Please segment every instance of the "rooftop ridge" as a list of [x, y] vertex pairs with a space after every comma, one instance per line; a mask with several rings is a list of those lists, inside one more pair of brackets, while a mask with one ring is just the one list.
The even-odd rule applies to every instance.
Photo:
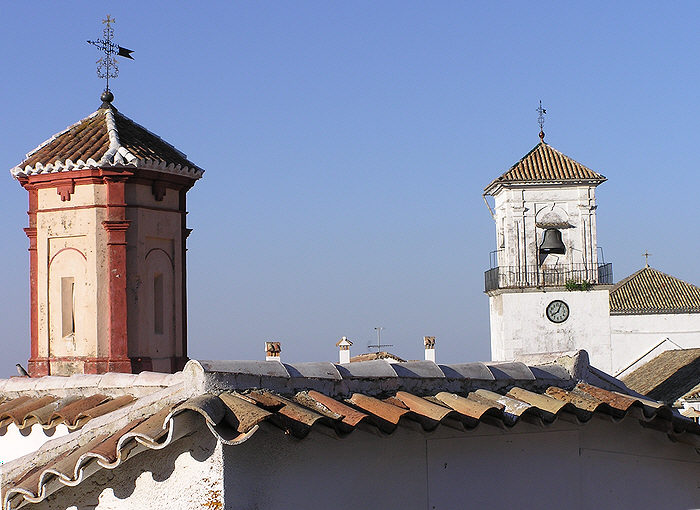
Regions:
[[171, 374], [152, 372], [142, 372], [138, 374], [115, 373], [96, 374], [77, 374], [69, 376], [47, 376], [35, 378], [25, 377], [12, 377], [8, 379], [0, 379], [0, 396], [9, 396], [26, 395], [33, 396], [52, 395], [60, 397], [78, 392], [86, 396], [91, 394], [102, 393], [113, 395], [130, 394], [136, 396], [141, 396], [162, 388], [173, 386], [186, 380], [187, 376], [182, 372]]
[[[178, 153], [183, 159], [187, 159], [187, 155], [183, 152], [149, 129], [145, 127], [141, 124], [135, 121], [126, 115], [115, 109], [116, 114], [120, 116], [137, 127], [147, 132], [152, 136], [156, 138], [162, 143], [166, 145], [174, 151]], [[204, 172], [204, 170], [201, 171]]]
[[253, 388], [262, 388], [284, 394], [291, 394], [304, 390], [314, 390], [333, 397], [341, 396], [346, 397], [358, 392], [374, 396], [382, 396], [398, 391], [406, 391], [419, 395], [426, 395], [439, 391], [458, 393], [467, 393], [476, 389], [503, 390], [515, 385], [532, 390], [539, 390], [553, 384], [566, 388], [574, 386], [577, 382], [593, 380], [610, 390], [625, 391], [626, 387], [614, 378], [604, 379], [591, 369], [586, 351], [580, 350], [567, 352], [528, 356], [529, 365], [519, 360], [440, 364], [430, 361], [389, 362], [383, 359], [342, 364], [329, 362], [287, 363], [276, 361], [214, 360], [192, 360], [187, 364], [190, 368], [201, 372], [206, 391], [241, 391]]
[[186, 382], [188, 386], [210, 392], [245, 391], [252, 389], [264, 389], [290, 395], [300, 391], [316, 390], [332, 397], [346, 397], [358, 392], [373, 396], [381, 396], [404, 390], [419, 395], [428, 395], [440, 391], [465, 394], [478, 389], [501, 391], [517, 386], [533, 391], [540, 391], [552, 384], [567, 389], [579, 382], [593, 382], [597, 385], [613, 391], [628, 391], [624, 384], [591, 366], [585, 350], [565, 352], [523, 356], [523, 360], [438, 364], [431, 361], [412, 361], [391, 363], [383, 359], [343, 364], [324, 362], [284, 363], [277, 361], [241, 360], [190, 360], [182, 371], [174, 374], [147, 372], [136, 374], [109, 373], [101, 375], [48, 376], [39, 378], [15, 377], [0, 381], [0, 396], [13, 397], [21, 395], [63, 397], [79, 391], [83, 396], [100, 393], [115, 396], [127, 394], [137, 396], [147, 395], [158, 389]]

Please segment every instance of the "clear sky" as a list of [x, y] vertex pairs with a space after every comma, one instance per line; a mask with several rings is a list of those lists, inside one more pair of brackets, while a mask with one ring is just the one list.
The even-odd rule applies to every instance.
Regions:
[[21, 228], [26, 227], [27, 194], [8, 173], [36, 145], [97, 109], [103, 84], [95, 75], [96, 50], [84, 41], [100, 37], [105, 14], [115, 17], [116, 43], [133, 50], [135, 61], [120, 61], [120, 76], [112, 83], [117, 109], [178, 147], [207, 172], [189, 194], [189, 355], [201, 359], [263, 359], [263, 341], [281, 340], [284, 361], [337, 360], [336, 340], [344, 334], [354, 341], [353, 354], [365, 352], [379, 325], [392, 352], [409, 359], [422, 359], [422, 335], [437, 336], [437, 362], [489, 360], [488, 298], [483, 294], [483, 275], [495, 244], [494, 226], [480, 195], [484, 187], [538, 143], [537, 106], [541, 98], [548, 112], [545, 128], [549, 144], [610, 179], [598, 188], [598, 241], [618, 280], [643, 266], [642, 252], [649, 249], [651, 266], [700, 285], [700, 228], [698, 224], [700, 83], [700, 5], [695, 2], [456, 2], [401, 1], [305, 2], [9, 2], [0, 3], [0, 102], [0, 167], [6, 174], [1, 180], [0, 269], [1, 377], [13, 374], [16, 361], [25, 364], [29, 353], [28, 242]]

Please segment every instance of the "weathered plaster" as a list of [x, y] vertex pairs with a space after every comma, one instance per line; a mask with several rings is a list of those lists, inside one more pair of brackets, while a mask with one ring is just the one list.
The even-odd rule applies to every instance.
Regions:
[[129, 459], [116, 470], [103, 469], [75, 488], [69, 487], [63, 488], [32, 508], [39, 510], [85, 510], [89, 509], [104, 510], [154, 509], [190, 510], [194, 508], [205, 508], [211, 510], [223, 510], [223, 463], [221, 446], [205, 426], [199, 431], [172, 444], [163, 450], [144, 452]]
[[[611, 370], [611, 359], [609, 309], [609, 293], [607, 289], [596, 289], [588, 291], [547, 291], [525, 289], [521, 292], [504, 292], [490, 297], [491, 352], [493, 360], [512, 360], [523, 354], [567, 351], [581, 349], [588, 351], [592, 365], [606, 372]], [[546, 316], [545, 309], [552, 300], [562, 300], [569, 305], [570, 313], [569, 317], [565, 322], [558, 324], [551, 322]]]
[[543, 263], [544, 267], [560, 265], [584, 264], [591, 269], [590, 281], [597, 281], [597, 259], [595, 186], [560, 185], [540, 185], [531, 187], [515, 186], [504, 188], [495, 194], [495, 221], [497, 232], [498, 265], [518, 268], [522, 271], [534, 271], [539, 267], [538, 250], [545, 228], [536, 224], [554, 216], [570, 226], [560, 229], [567, 252], [563, 255], [549, 254]]
[[[186, 231], [184, 227], [184, 191], [191, 185], [179, 178], [154, 175], [130, 178], [130, 174], [111, 174], [104, 178], [97, 175], [73, 180], [56, 175], [54, 181], [43, 178], [36, 195], [36, 227], [31, 226], [30, 239], [36, 234], [36, 298], [34, 303], [36, 319], [36, 348], [33, 357], [40, 363], [47, 363], [45, 370], [53, 374], [66, 374], [85, 371], [92, 362], [92, 371], [128, 369], [131, 362], [134, 370], [151, 370], [169, 372], [181, 368], [186, 355], [186, 314], [184, 265]], [[61, 280], [72, 277], [75, 281], [74, 302], [75, 329], [68, 335], [61, 319], [66, 300], [62, 297]], [[57, 191], [66, 188], [64, 181], [69, 182], [72, 193], [60, 195]], [[106, 360], [117, 360], [115, 365], [106, 365]], [[37, 363], [30, 363], [31, 371]]]

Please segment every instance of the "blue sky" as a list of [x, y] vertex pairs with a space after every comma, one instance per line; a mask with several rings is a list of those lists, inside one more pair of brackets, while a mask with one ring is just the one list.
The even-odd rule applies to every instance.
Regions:
[[[262, 359], [264, 340], [282, 340], [285, 361], [337, 360], [336, 340], [344, 334], [354, 341], [353, 354], [364, 352], [378, 325], [395, 353], [409, 359], [422, 358], [422, 335], [436, 335], [439, 363], [489, 359], [488, 299], [483, 293], [483, 274], [494, 246], [494, 227], [481, 198], [482, 188], [530, 150], [539, 139], [536, 108], [541, 98], [548, 112], [545, 128], [548, 143], [610, 179], [598, 188], [598, 241], [618, 280], [643, 266], [642, 251], [650, 250], [652, 267], [700, 284], [698, 207], [700, 131], [698, 4], [694, 3], [608, 2], [342, 2], [5, 2], [0, 3], [1, 80], [0, 167], [9, 170], [40, 142], [97, 109], [103, 84], [94, 74], [97, 51], [84, 41], [101, 36], [101, 20], [109, 12], [116, 20], [116, 42], [134, 51], [135, 61], [120, 61], [120, 77], [111, 84], [119, 110], [175, 145], [207, 171], [189, 195], [189, 353], [194, 358]], [[0, 375], [11, 375], [15, 361], [26, 362], [29, 346], [26, 192], [6, 172], [0, 188], [2, 292], [0, 298], [3, 356]]]

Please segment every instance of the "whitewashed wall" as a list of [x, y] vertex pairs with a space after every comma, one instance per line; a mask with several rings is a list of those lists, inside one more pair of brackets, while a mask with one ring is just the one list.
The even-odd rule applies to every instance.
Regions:
[[312, 440], [298, 441], [288, 437], [256, 435], [242, 447], [225, 447], [224, 489], [227, 509], [353, 509], [452, 510], [460, 508], [531, 509], [551, 508], [584, 509], [601, 508], [700, 508], [700, 456], [690, 447], [671, 442], [662, 433], [642, 428], [634, 419], [616, 423], [597, 419], [584, 426], [556, 424], [548, 429], [522, 424], [507, 432], [485, 425], [467, 433], [444, 429], [432, 434], [403, 429], [388, 438], [358, 431], [344, 441], [317, 434]]
[[[611, 315], [610, 320], [611, 341], [612, 349], [612, 374], [617, 374], [643, 355], [641, 361], [619, 374], [623, 376], [666, 350], [682, 348], [700, 348], [700, 313], [694, 314], [660, 314], [638, 315]], [[664, 342], [646, 355], [645, 353], [661, 342]]]
[[48, 441], [54, 439], [64, 436], [68, 434], [68, 430], [66, 426], [62, 424], [52, 430], [46, 431], [39, 424], [35, 424], [28, 430], [20, 431], [13, 422], [7, 428], [0, 436], [0, 465], [28, 454], [35, 451], [42, 445]]
[[41, 503], [25, 508], [39, 510], [93, 510], [141, 510], [145, 509], [190, 510], [196, 508], [223, 510], [223, 470], [221, 446], [204, 426], [196, 434], [182, 439], [161, 451], [149, 451], [132, 457], [116, 470], [101, 470], [75, 488], [64, 487]]
[[[546, 291], [526, 289], [521, 292], [506, 292], [490, 297], [491, 355], [493, 360], [512, 360], [520, 354], [555, 352], [582, 349], [588, 351], [592, 365], [606, 372], [612, 369], [610, 341], [609, 294], [608, 289], [599, 289], [588, 291]], [[557, 325], [546, 318], [545, 311], [547, 305], [555, 299], [564, 300], [570, 307], [570, 316], [566, 321]]]
[[444, 427], [428, 435], [419, 428], [402, 427], [390, 437], [360, 430], [341, 440], [315, 431], [305, 440], [297, 440], [270, 426], [265, 426], [243, 445], [220, 447], [205, 429], [158, 452], [146, 452], [131, 459], [116, 471], [103, 470], [76, 488], [66, 487], [34, 509], [183, 509], [198, 508], [239, 510], [352, 509], [453, 510], [459, 508], [502, 508], [539, 509], [545, 507], [579, 510], [594, 508], [700, 508], [700, 457], [691, 446], [671, 442], [663, 433], [642, 427], [632, 418], [615, 424], [606, 419], [595, 419], [583, 426], [559, 422], [546, 428], [522, 423], [507, 431], [483, 424], [469, 433]]

